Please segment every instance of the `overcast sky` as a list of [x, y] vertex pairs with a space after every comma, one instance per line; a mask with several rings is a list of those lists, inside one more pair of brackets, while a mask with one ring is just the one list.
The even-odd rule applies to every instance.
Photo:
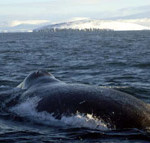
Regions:
[[63, 21], [76, 17], [85, 17], [101, 19], [106, 18], [126, 16], [134, 14], [143, 13], [147, 10], [148, 12], [150, 8], [150, 0], [0, 0], [0, 23], [8, 21], [17, 20], [49, 20], [52, 22]]

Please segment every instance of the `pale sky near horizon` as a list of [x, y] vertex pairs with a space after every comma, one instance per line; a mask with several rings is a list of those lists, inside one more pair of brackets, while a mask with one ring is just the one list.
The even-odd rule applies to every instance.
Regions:
[[80, 17], [99, 18], [105, 18], [110, 17], [131, 15], [137, 13], [141, 13], [145, 11], [146, 8], [149, 12], [150, 6], [150, 0], [0, 0], [0, 22], [10, 20], [44, 20], [46, 19], [52, 21], [52, 22], [59, 21], [75, 17]]

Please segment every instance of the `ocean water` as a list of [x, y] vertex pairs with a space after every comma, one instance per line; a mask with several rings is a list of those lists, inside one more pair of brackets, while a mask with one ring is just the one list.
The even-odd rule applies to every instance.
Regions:
[[100, 121], [89, 115], [85, 115], [77, 114], [68, 118], [64, 117], [59, 121], [46, 113], [38, 113], [33, 109], [38, 99], [27, 100], [15, 107], [10, 107], [6, 102], [15, 96], [22, 94], [14, 88], [31, 72], [40, 69], [46, 70], [51, 73], [57, 78], [68, 83], [82, 83], [92, 85], [96, 85], [108, 88], [113, 88], [131, 94], [147, 103], [150, 103], [150, 31], [128, 31], [124, 32], [106, 31], [74, 31], [68, 30], [66, 31], [61, 31], [45, 33], [0, 33], [0, 82], [0, 142], [11, 142], [9, 143], [18, 142], [24, 143], [43, 142], [71, 142], [78, 143], [82, 142], [86, 143], [90, 142], [111, 143], [117, 142], [127, 143], [131, 142], [135, 143], [150, 142], [150, 131], [136, 129], [114, 130], [109, 129]]

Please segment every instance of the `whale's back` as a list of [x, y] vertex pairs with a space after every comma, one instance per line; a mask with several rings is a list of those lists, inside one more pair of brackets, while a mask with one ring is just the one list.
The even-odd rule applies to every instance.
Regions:
[[[94, 86], [90, 86], [78, 84], [55, 84], [57, 85], [49, 86], [47, 89], [45, 93], [46, 93], [38, 104], [37, 109], [39, 112], [44, 111], [46, 111], [53, 114], [57, 118], [61, 118], [62, 115], [66, 115], [68, 116], [77, 112], [88, 114], [93, 114], [94, 116], [102, 118], [104, 121], [109, 122], [117, 128], [135, 128], [133, 127], [141, 128], [150, 127], [150, 115], [149, 104], [148, 106], [142, 101], [130, 95], [116, 90], [110, 89], [101, 88]], [[37, 94], [37, 89], [36, 91], [36, 96]]]

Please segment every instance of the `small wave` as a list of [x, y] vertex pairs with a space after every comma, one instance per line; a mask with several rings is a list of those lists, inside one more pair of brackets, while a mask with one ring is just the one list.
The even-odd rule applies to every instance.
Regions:
[[10, 86], [4, 85], [0, 85], [0, 91], [4, 91], [12, 89]]
[[66, 126], [66, 124], [69, 128], [69, 126], [79, 128], [86, 128], [102, 130], [109, 130], [109, 129], [105, 123], [104, 123], [99, 119], [98, 119], [91, 114], [82, 114], [78, 112], [74, 115], [68, 116], [62, 116], [60, 120], [54, 118], [53, 113], [51, 114], [45, 111], [41, 112], [37, 112], [36, 109], [36, 107], [38, 103], [40, 100], [40, 98], [36, 97], [33, 98], [27, 99], [26, 101], [11, 108], [10, 111], [18, 115], [19, 116], [27, 118], [31, 120], [31, 121], [35, 121], [37, 123], [55, 126]]
[[127, 86], [98, 86], [101, 88], [106, 88], [119, 89], [125, 89], [130, 87]]
[[146, 62], [144, 63], [139, 63], [132, 65], [139, 68], [144, 68], [149, 69], [150, 67], [150, 62]]

